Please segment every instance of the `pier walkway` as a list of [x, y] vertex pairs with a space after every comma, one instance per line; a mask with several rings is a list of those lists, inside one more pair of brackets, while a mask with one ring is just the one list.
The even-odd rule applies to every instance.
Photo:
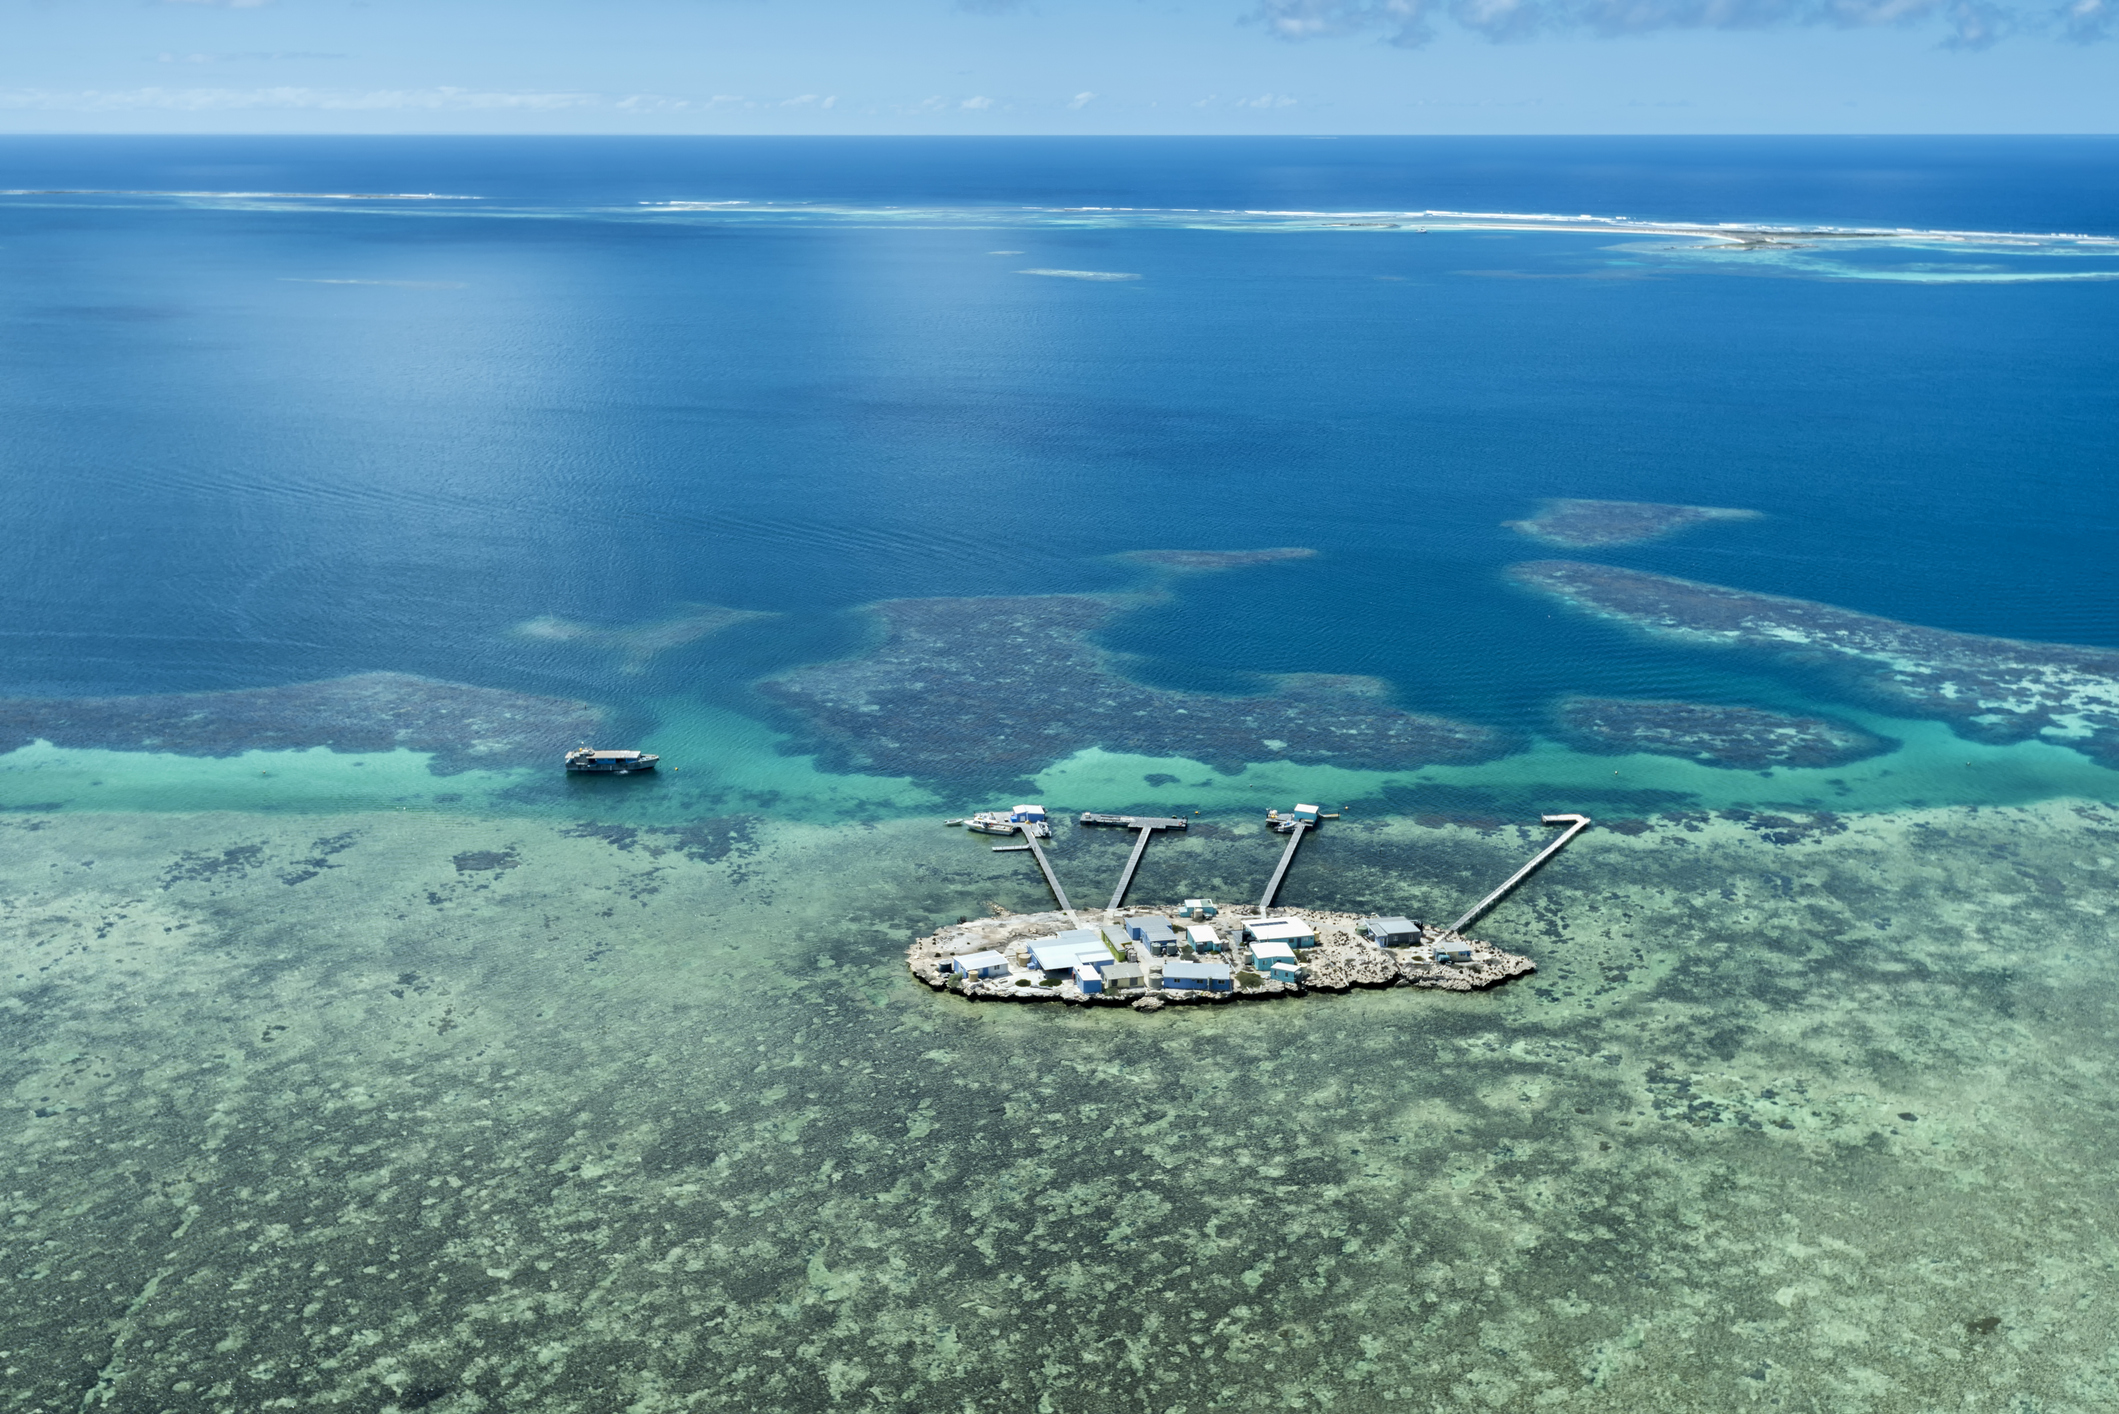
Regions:
[[1309, 822], [1298, 820], [1291, 827], [1289, 839], [1262, 896], [1258, 906], [1261, 915], [1269, 911], [1295, 856], [1299, 843], [1307, 829], [1312, 827]]
[[1061, 910], [1066, 913], [1075, 928], [1082, 926], [1035, 835], [1026, 828], [1022, 834], [1048, 885]]
[[1082, 825], [1116, 826], [1137, 830], [1138, 837], [1107, 907], [1112, 910], [1120, 908], [1124, 897], [1130, 886], [1151, 837], [1156, 831], [1166, 829], [1187, 829], [1189, 819], [1172, 817], [1136, 817], [1084, 812], [1080, 819]]
[[[1544, 824], [1568, 824], [1569, 828], [1451, 925], [1448, 932], [1459, 933], [1591, 824], [1591, 817], [1579, 814], [1552, 814], [1541, 817]], [[1293, 845], [1292, 840], [1287, 853], [1292, 857]], [[1276, 885], [1280, 876], [1277, 872], [1275, 878]], [[1282, 869], [1287, 866], [1284, 859]]]

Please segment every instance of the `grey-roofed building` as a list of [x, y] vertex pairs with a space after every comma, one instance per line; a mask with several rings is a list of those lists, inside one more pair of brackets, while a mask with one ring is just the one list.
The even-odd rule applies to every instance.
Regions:
[[1146, 970], [1138, 963], [1126, 962], [1113, 965], [1103, 970], [1102, 974], [1105, 986], [1114, 991], [1145, 987], [1149, 984]]
[[1126, 928], [1130, 937], [1147, 945], [1151, 954], [1159, 956], [1175, 953], [1179, 940], [1169, 919], [1159, 915], [1148, 915], [1127, 919]]
[[1402, 947], [1417, 944], [1419, 937], [1418, 925], [1404, 917], [1380, 917], [1363, 919], [1357, 926], [1361, 933], [1379, 946], [1390, 947]]
[[1172, 960], [1164, 965], [1162, 977], [1164, 989], [1226, 991], [1233, 988], [1233, 976], [1228, 964], [1221, 963]]
[[1046, 972], [1055, 973], [1072, 970], [1080, 961], [1099, 966], [1113, 960], [1100, 932], [1093, 929], [1076, 929], [1066, 931], [1052, 938], [1033, 941], [1029, 946], [1033, 965]]
[[1469, 963], [1472, 958], [1472, 948], [1470, 942], [1458, 937], [1449, 937], [1436, 943], [1433, 951], [1434, 961], [1438, 963]]

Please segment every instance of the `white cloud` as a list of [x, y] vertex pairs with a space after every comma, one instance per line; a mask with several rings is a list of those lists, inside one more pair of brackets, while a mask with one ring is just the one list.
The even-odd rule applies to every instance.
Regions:
[[2063, 36], [2083, 43], [2109, 37], [2119, 0], [2065, 0], [2058, 11], [2039, 8], [2043, 0], [1262, 0], [1249, 17], [1280, 38], [1296, 41], [1374, 32], [1396, 47], [1418, 47], [1432, 40], [1443, 20], [1496, 41], [1524, 40], [1550, 33], [1585, 33], [1606, 37], [1688, 29], [1742, 30], [1817, 25], [1848, 29], [1939, 24], [1948, 31], [1942, 43], [1953, 48], [1984, 48], [2017, 31], [2057, 30]]
[[975, 96], [962, 101], [959, 107], [969, 110], [985, 110], [994, 107], [994, 99], [984, 96]]
[[1097, 96], [1094, 92], [1084, 91], [1077, 94], [1068, 102], [1067, 107], [1073, 110], [1078, 110], [1084, 107]]
[[2082, 43], [2110, 37], [2115, 21], [2119, 21], [2119, 4], [2112, 0], [2074, 0], [2061, 8], [2057, 17], [2065, 37]]

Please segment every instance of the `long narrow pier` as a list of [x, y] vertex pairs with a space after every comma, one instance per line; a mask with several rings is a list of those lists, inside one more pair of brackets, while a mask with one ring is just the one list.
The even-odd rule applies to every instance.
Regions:
[[1137, 839], [1108, 905], [1109, 909], [1116, 910], [1120, 907], [1154, 830], [1144, 826], [1137, 829]]
[[1271, 909], [1275, 897], [1291, 865], [1302, 837], [1310, 826], [1309, 822], [1297, 820], [1293, 823], [1288, 842], [1260, 900], [1259, 907], [1261, 915]]
[[1045, 854], [1030, 828], [1026, 826], [1021, 833], [1039, 867], [1060, 909], [1067, 914], [1074, 926], [1078, 928], [1082, 926]]
[[1153, 833], [1165, 829], [1186, 830], [1190, 821], [1181, 817], [1137, 817], [1085, 812], [1079, 817], [1082, 826], [1116, 826], [1137, 830], [1138, 837], [1107, 907], [1112, 910], [1120, 908]]
[[[1458, 934], [1591, 824], [1591, 817], [1579, 814], [1554, 814], [1541, 817], [1544, 825], [1567, 823], [1569, 828], [1451, 925], [1449, 932]], [[1293, 842], [1287, 853], [1292, 856]], [[1287, 866], [1284, 858], [1282, 870]], [[1280, 879], [1276, 872], [1275, 883]]]

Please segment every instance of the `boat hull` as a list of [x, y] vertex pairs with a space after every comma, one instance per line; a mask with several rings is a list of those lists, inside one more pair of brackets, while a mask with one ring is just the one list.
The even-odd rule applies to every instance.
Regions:
[[606, 774], [626, 774], [655, 771], [659, 757], [649, 756], [630, 761], [618, 762], [609, 761], [595, 762], [567, 763], [566, 768], [569, 773]]

